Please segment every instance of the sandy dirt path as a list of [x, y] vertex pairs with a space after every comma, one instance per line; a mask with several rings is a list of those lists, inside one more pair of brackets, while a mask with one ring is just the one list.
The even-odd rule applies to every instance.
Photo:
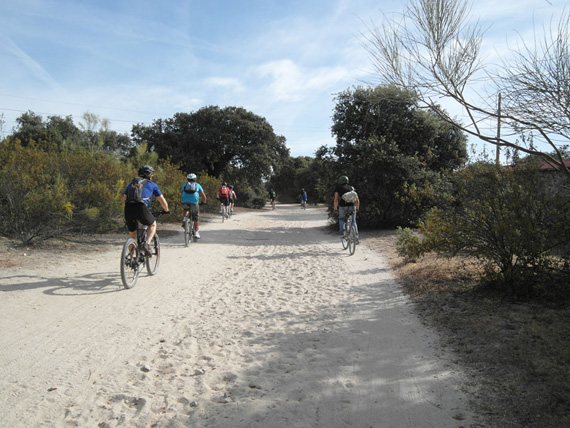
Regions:
[[161, 233], [162, 253], [159, 275], [150, 278], [144, 271], [133, 290], [122, 289], [119, 273], [120, 245], [107, 252], [75, 254], [32, 269], [6, 268], [0, 273], [0, 419], [5, 427], [276, 427], [360, 427], [483, 427], [469, 409], [468, 399], [462, 391], [463, 373], [438, 346], [438, 336], [419, 321], [381, 254], [361, 244], [353, 257], [341, 249], [338, 237], [325, 230], [326, 211], [318, 207], [301, 211], [297, 206], [280, 206], [275, 210], [238, 213], [224, 224], [217, 217], [201, 226], [202, 240], [184, 249], [182, 230]]

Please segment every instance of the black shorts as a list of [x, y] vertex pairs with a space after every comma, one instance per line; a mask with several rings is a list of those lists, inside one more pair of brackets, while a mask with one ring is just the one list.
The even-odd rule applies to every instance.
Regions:
[[220, 197], [219, 199], [222, 204], [226, 206], [230, 205], [229, 204], [229, 197]]
[[147, 206], [143, 203], [137, 203], [133, 204], [125, 204], [124, 215], [128, 230], [132, 232], [136, 231], [138, 226], [137, 222], [148, 226], [152, 225], [155, 221], [154, 217]]

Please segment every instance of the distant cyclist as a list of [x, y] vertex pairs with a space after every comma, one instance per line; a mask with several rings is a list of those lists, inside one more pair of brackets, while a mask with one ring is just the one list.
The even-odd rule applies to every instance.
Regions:
[[230, 189], [227, 184], [227, 183], [224, 182], [220, 188], [219, 188], [217, 193], [217, 197], [220, 202], [220, 214], [222, 211], [222, 206], [224, 206], [229, 207], [230, 201]]
[[304, 188], [302, 189], [301, 190], [301, 194], [300, 192], [299, 198], [301, 202], [301, 204], [304, 208], [306, 206], [308, 197], [307, 198], [307, 194]]
[[339, 227], [341, 238], [344, 232], [345, 222], [348, 214], [352, 212], [353, 218], [353, 224], [355, 229], [357, 241], [358, 244], [358, 230], [356, 222], [356, 214], [360, 207], [360, 202], [357, 194], [353, 201], [347, 201], [343, 196], [352, 192], [356, 195], [354, 187], [348, 184], [349, 180], [347, 176], [341, 176], [335, 189], [333, 206], [334, 212], [338, 211]]
[[[139, 177], [136, 177], [126, 188], [123, 195], [124, 213], [125, 220], [129, 231], [129, 237], [137, 240], [137, 221], [148, 227], [144, 250], [147, 255], [151, 254], [150, 244], [156, 232], [156, 221], [150, 210], [153, 195], [162, 207], [165, 213], [169, 213], [168, 204], [160, 189], [152, 180], [155, 170], [150, 165], [145, 165], [140, 167], [138, 171]], [[133, 186], [140, 187], [142, 190], [138, 192], [138, 197]]]
[[275, 202], [276, 194], [273, 188], [272, 187], [269, 191], [268, 196], [269, 197], [272, 208], [275, 209]]
[[181, 192], [181, 203], [184, 210], [184, 216], [183, 227], [190, 213], [194, 222], [195, 234], [195, 239], [200, 239], [199, 228], [199, 203], [201, 197], [204, 204], [208, 201], [201, 185], [196, 182], [197, 174], [191, 173], [187, 175], [187, 182], [182, 185]]
[[235, 201], [237, 198], [236, 192], [234, 191], [234, 187], [233, 185], [229, 185], [230, 193], [230, 212], [233, 213]]

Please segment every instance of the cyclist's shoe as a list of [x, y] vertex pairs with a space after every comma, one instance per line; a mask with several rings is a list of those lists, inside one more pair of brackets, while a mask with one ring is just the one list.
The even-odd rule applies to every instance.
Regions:
[[357, 244], [359, 244], [359, 238], [357, 235], [355, 242]]
[[143, 251], [144, 251], [146, 256], [152, 256], [152, 252], [151, 248], [149, 244], [145, 242], [143, 246]]
[[199, 231], [195, 231], [194, 236], [196, 239], [200, 239], [200, 236]]

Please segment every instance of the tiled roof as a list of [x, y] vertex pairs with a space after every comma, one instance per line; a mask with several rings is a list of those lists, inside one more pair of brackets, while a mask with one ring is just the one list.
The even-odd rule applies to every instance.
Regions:
[[[541, 170], [558, 170], [559, 168], [555, 165], [552, 163], [548, 161], [541, 161], [539, 168]], [[570, 158], [568, 158], [564, 160], [564, 165], [565, 163], [566, 167], [570, 168]]]

